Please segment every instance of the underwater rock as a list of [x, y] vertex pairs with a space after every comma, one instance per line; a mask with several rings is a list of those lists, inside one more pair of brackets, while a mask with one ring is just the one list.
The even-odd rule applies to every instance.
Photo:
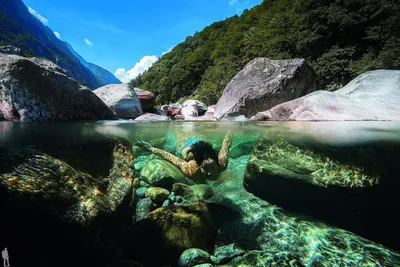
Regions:
[[312, 216], [360, 235], [364, 237], [393, 248], [400, 248], [399, 244], [393, 241], [393, 234], [400, 234], [400, 229], [392, 222], [381, 219], [396, 208], [395, 196], [400, 189], [398, 178], [400, 174], [394, 162], [400, 162], [399, 149], [393, 153], [381, 147], [340, 147], [322, 146], [311, 148], [289, 142], [283, 139], [272, 139], [266, 135], [260, 137], [254, 149], [247, 166], [244, 178], [244, 185], [247, 190], [271, 203], [299, 213]]
[[133, 168], [133, 156], [130, 144], [126, 142], [116, 143], [114, 148], [112, 157], [113, 165], [109, 172], [109, 176], [102, 180], [89, 174], [76, 170], [64, 161], [54, 158], [47, 154], [29, 148], [23, 149], [14, 149], [7, 152], [7, 159], [2, 162], [4, 173], [0, 174], [0, 183], [10, 197], [17, 198], [21, 205], [34, 205], [42, 206], [45, 202], [49, 207], [49, 211], [53, 212], [60, 218], [66, 221], [73, 222], [83, 225], [88, 225], [96, 217], [102, 214], [109, 214], [115, 212], [118, 207], [132, 190]]
[[316, 87], [316, 76], [314, 71], [307, 63], [305, 59], [273, 60], [265, 58], [256, 58], [248, 63], [226, 86], [221, 97], [216, 105], [215, 111], [213, 116], [219, 120], [226, 116], [234, 116], [243, 115], [247, 117], [253, 116], [260, 111], [266, 110], [286, 101], [292, 100], [314, 91]]
[[209, 253], [214, 250], [214, 244], [220, 225], [224, 222], [233, 218], [234, 215], [231, 210], [219, 205], [202, 203], [196, 203], [186, 206], [177, 206], [173, 205], [156, 209], [135, 225], [131, 243], [132, 259], [140, 262], [146, 266], [163, 266], [167, 265], [176, 266], [181, 255], [184, 251], [190, 248], [199, 248]]
[[168, 197], [170, 193], [169, 191], [163, 188], [157, 187], [149, 187], [146, 193], [146, 197], [149, 198], [155, 203], [159, 205], [161, 205]]
[[[275, 206], [247, 191], [243, 187], [243, 176], [250, 156], [245, 156], [231, 160], [227, 170], [233, 175], [232, 179], [213, 187], [214, 196], [206, 201], [226, 206], [238, 212], [240, 216], [235, 219], [228, 220], [220, 226], [216, 241], [217, 247], [234, 243], [246, 251], [246, 256], [240, 256], [223, 266], [258, 266], [262, 267], [269, 266], [400, 266], [400, 254], [381, 245], [365, 239], [348, 231], [329, 226], [311, 217], [305, 217], [298, 214], [294, 214]], [[282, 264], [273, 265], [273, 261]], [[285, 264], [285, 260], [289, 260], [289, 264]], [[387, 219], [383, 221], [390, 223]]]
[[207, 252], [200, 249], [195, 248], [191, 248], [189, 249], [184, 251], [180, 257], [179, 260], [179, 267], [192, 267], [196, 265], [202, 264], [211, 263], [210, 254]]
[[[32, 148], [14, 148], [0, 149], [0, 208], [7, 216], [0, 221], [0, 229], [8, 229], [1, 234], [1, 239], [10, 247], [18, 247], [18, 252], [32, 259], [46, 252], [40, 262], [47, 266], [70, 266], [71, 247], [75, 250], [74, 255], [84, 263], [89, 257], [91, 262], [97, 264], [97, 260], [102, 261], [102, 256], [94, 258], [95, 250], [91, 246], [100, 235], [101, 229], [113, 226], [115, 216], [131, 212], [129, 205], [132, 196], [133, 160], [131, 146], [127, 141], [115, 142], [115, 147], [108, 156], [112, 163], [108, 176], [96, 176], [76, 169], [64, 161]], [[60, 259], [66, 259], [64, 263], [59, 264]]]
[[227, 263], [231, 261], [233, 259], [237, 257], [242, 256], [245, 252], [244, 250], [240, 248], [235, 244], [232, 244], [223, 246], [216, 248], [214, 254], [211, 258], [213, 263], [218, 265]]
[[147, 178], [151, 183], [151, 185], [168, 189], [172, 189], [171, 188], [173, 184], [178, 182], [181, 183], [190, 184], [194, 183], [189, 180], [190, 179], [185, 178], [184, 174], [176, 167], [172, 164], [167, 161], [160, 159], [153, 159], [155, 160], [148, 161], [141, 171], [141, 175]]
[[199, 184], [197, 185], [193, 185], [189, 187], [194, 191], [195, 195], [196, 193], [200, 198], [207, 199], [211, 197], [212, 197], [213, 193], [212, 187], [208, 185], [204, 184]]
[[163, 202], [162, 207], [166, 207], [170, 205], [171, 203], [172, 202], [168, 199], [167, 199]]
[[229, 156], [234, 159], [240, 157], [244, 155], [250, 155], [252, 151], [255, 144], [255, 141], [249, 141], [245, 142], [242, 142], [232, 147], [229, 152]]
[[136, 195], [140, 198], [144, 198], [146, 196], [148, 188], [146, 187], [139, 187], [136, 191]]
[[[305, 267], [305, 265], [298, 259], [288, 251], [283, 251], [279, 253], [271, 253], [267, 251], [247, 251], [243, 256], [236, 258], [232, 261], [228, 263], [221, 265], [217, 265], [223, 267], [235, 267], [239, 266], [244, 267], [255, 267], [276, 266], [282, 266], [301, 267]], [[326, 266], [324, 265], [320, 265], [309, 265], [312, 266]]]
[[140, 179], [138, 178], [134, 178], [133, 183], [132, 184], [133, 188], [138, 189], [140, 188]]
[[172, 190], [170, 190], [176, 194], [174, 195], [177, 195], [183, 197], [183, 199], [192, 203], [202, 200], [202, 198], [196, 193], [192, 187], [185, 184], [179, 183], [175, 183], [174, 185], [173, 183]]
[[136, 221], [140, 221], [141, 220], [145, 217], [154, 209], [154, 205], [150, 198], [144, 198], [137, 203], [136, 210]]

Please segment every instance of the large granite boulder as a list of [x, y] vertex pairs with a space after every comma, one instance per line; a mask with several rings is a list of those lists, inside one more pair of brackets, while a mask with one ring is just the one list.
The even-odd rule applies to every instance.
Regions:
[[246, 190], [272, 203], [292, 211], [312, 216], [344, 229], [348, 230], [379, 243], [398, 249], [400, 245], [391, 236], [400, 234], [397, 224], [392, 219], [382, 220], [397, 208], [397, 193], [400, 189], [398, 162], [400, 162], [400, 146], [377, 144], [350, 146], [323, 145], [321, 144], [312, 146], [303, 142], [285, 140], [265, 135], [260, 137], [253, 151], [246, 168], [244, 183]]
[[300, 121], [339, 120], [400, 120], [400, 71], [396, 70], [375, 70], [363, 74], [357, 77], [344, 87], [334, 92], [322, 91], [317, 91], [303, 97], [287, 102], [281, 104], [269, 110], [257, 113], [251, 120], [296, 120]]
[[130, 119], [134, 119], [138, 117], [143, 114], [142, 106], [134, 90], [133, 91], [125, 84], [111, 84], [99, 88], [93, 91], [96, 95], [106, 103], [115, 113], [118, 118]]
[[305, 95], [315, 90], [316, 86], [315, 78], [316, 76], [312, 68], [308, 65], [304, 59], [278, 60], [272, 60], [265, 58], [257, 58], [248, 63], [227, 85], [215, 108], [214, 117], [221, 120], [226, 115], [234, 116], [243, 115], [250, 117], [261, 111], [271, 108], [279, 104]]
[[153, 110], [155, 101], [155, 97], [154, 94], [149, 91], [138, 88], [134, 88], [134, 90], [141, 104], [142, 108], [144, 112], [149, 112]]
[[15, 55], [0, 54], [0, 118], [12, 121], [37, 121], [60, 120], [88, 120], [113, 119], [115, 114], [90, 90], [82, 87], [74, 80], [67, 76], [66, 71], [56, 65], [48, 60], [35, 58], [29, 59]]

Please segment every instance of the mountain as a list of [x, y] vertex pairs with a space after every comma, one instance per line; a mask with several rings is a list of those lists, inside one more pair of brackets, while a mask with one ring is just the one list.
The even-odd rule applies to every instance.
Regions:
[[55, 63], [66, 70], [70, 76], [76, 80], [81, 84], [90, 88], [95, 89], [104, 85], [111, 79], [108, 72], [93, 64], [86, 62], [88, 66], [86, 66], [71, 52], [66, 43], [58, 39], [50, 28], [46, 26], [35, 17], [29, 13], [28, 9], [21, 0], [0, 0], [0, 46], [7, 45], [11, 45], [20, 48], [24, 56], [31, 57], [43, 57]]
[[264, 0], [261, 4], [249, 10], [245, 10], [241, 16], [237, 15], [211, 25], [180, 43], [170, 52], [166, 54], [146, 72], [130, 82], [130, 87], [138, 87], [151, 91], [157, 95], [156, 104], [174, 102], [181, 98], [191, 97], [209, 104], [216, 103], [227, 83], [251, 60], [258, 57], [277, 59], [305, 58], [317, 73], [318, 89], [334, 90], [341, 87], [360, 74], [378, 68], [393, 69], [400, 68], [400, 0]]
[[122, 82], [113, 75], [113, 74], [99, 66], [95, 64], [88, 62], [81, 56], [76, 52], [68, 42], [64, 42], [67, 46], [69, 50], [75, 57], [79, 59], [79, 61], [93, 73], [101, 83], [106, 84], [104, 85], [111, 84], [121, 84]]

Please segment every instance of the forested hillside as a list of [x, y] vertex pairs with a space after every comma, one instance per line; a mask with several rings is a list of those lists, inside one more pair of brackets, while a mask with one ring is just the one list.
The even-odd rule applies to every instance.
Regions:
[[306, 58], [318, 74], [319, 89], [335, 90], [359, 74], [368, 70], [380, 68], [392, 69], [400, 67], [400, 1], [395, 0], [265, 0], [262, 4], [244, 12], [241, 16], [235, 16], [208, 26], [204, 30], [189, 37], [164, 56], [147, 71], [137, 78], [131, 81], [130, 85], [147, 89], [157, 94], [157, 104], [173, 102], [183, 97], [191, 96], [208, 104], [216, 103], [225, 86], [238, 71], [251, 60], [257, 57], [267, 57], [273, 59]]

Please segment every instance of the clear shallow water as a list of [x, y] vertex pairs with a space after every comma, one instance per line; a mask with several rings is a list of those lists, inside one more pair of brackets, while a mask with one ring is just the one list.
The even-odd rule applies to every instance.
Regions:
[[[72, 192], [80, 192], [80, 186], [89, 189], [97, 185], [96, 190], [103, 192], [102, 188], [96, 182], [85, 184], [84, 179], [100, 180], [114, 177], [113, 171], [121, 172], [113, 162], [123, 162], [124, 156], [115, 156], [115, 142], [126, 139], [131, 145], [142, 139], [172, 153], [176, 152], [176, 132], [203, 136], [218, 150], [225, 134], [229, 129], [234, 133], [228, 168], [217, 181], [208, 183], [214, 191], [213, 196], [204, 201], [226, 207], [235, 212], [236, 217], [229, 217], [220, 225], [213, 244], [214, 249], [234, 243], [245, 250], [245, 254], [226, 263], [213, 265], [241, 266], [400, 266], [395, 237], [398, 233], [392, 212], [396, 209], [396, 191], [399, 187], [399, 177], [388, 177], [399, 174], [395, 169], [400, 143], [400, 122], [320, 122], [316, 123], [194, 122], [172, 122], [128, 123], [110, 121], [94, 123], [0, 123], [0, 180], [2, 209], [10, 215], [2, 222], [2, 228], [10, 230], [0, 241], [0, 245], [8, 247], [13, 261], [23, 263], [23, 258], [36, 252], [35, 244], [39, 244], [53, 253], [52, 258], [38, 257], [42, 264], [48, 266], [68, 254], [65, 250], [75, 247], [82, 264], [105, 266], [130, 266], [127, 261], [140, 261], [147, 266], [162, 266], [142, 257], [164, 257], [150, 234], [136, 236], [134, 230], [144, 226], [131, 217], [137, 215], [135, 208], [125, 210], [121, 213], [118, 209], [112, 211], [111, 219], [96, 219], [82, 230], [79, 218], [72, 222], [70, 217], [61, 223], [37, 206], [57, 207], [59, 216], [64, 216], [62, 210], [76, 199], [81, 207], [88, 209], [87, 221], [100, 214], [101, 208], [91, 209], [89, 204], [102, 195], [86, 190], [78, 197], [62, 197], [63, 188], [55, 188], [69, 183], [55, 184], [49, 181], [47, 187], [33, 182], [49, 172], [57, 174], [48, 177], [61, 180], [70, 177], [75, 177]], [[368, 217], [377, 226], [373, 233], [366, 232], [367, 227], [344, 229], [316, 213], [301, 212], [298, 208], [283, 201], [284, 208], [276, 197], [273, 202], [258, 192], [249, 192], [242, 185], [248, 162], [259, 136], [265, 136], [269, 140], [286, 140], [298, 147], [300, 154], [311, 153], [310, 161], [316, 160], [312, 155], [334, 150], [338, 162], [366, 162], [371, 158], [382, 177], [382, 183], [390, 181], [392, 190], [387, 190], [387, 195], [393, 195], [378, 204], [385, 216], [372, 219]], [[136, 178], [155, 157], [133, 146]], [[58, 172], [64, 165], [48, 170], [41, 164], [50, 165], [61, 160], [74, 170], [69, 172]], [[302, 161], [288, 157], [288, 161], [294, 160], [293, 168], [300, 169]], [[24, 186], [12, 184], [17, 179], [25, 180]], [[48, 190], [51, 194], [38, 194], [40, 190]], [[104, 195], [115, 192], [109, 189], [104, 189]], [[56, 253], [47, 242], [54, 242]], [[26, 147], [36, 152], [24, 153]], [[25, 167], [15, 171], [23, 162]], [[123, 207], [126, 200], [117, 203]], [[125, 176], [130, 171], [122, 170]], [[60, 199], [60, 204], [52, 204]], [[353, 151], [365, 151], [360, 154]], [[393, 239], [389, 236], [393, 230]], [[315, 194], [311, 191], [304, 194]], [[113, 148], [114, 156], [111, 160]]]

